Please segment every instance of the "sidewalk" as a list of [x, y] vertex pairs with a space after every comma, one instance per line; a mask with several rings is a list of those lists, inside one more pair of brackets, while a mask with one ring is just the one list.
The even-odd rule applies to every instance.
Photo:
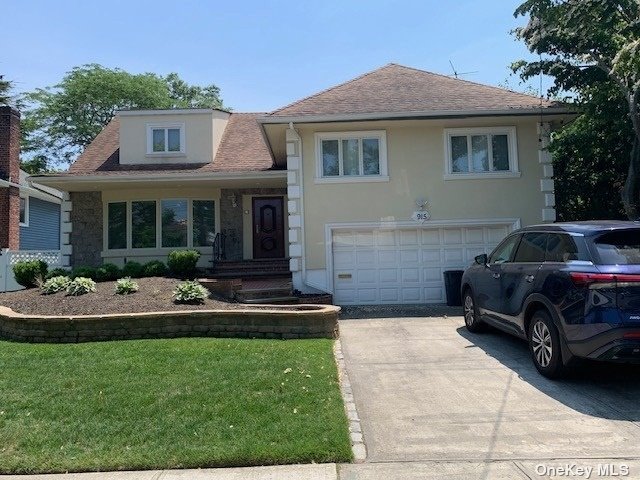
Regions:
[[259, 467], [227, 468], [175, 470], [162, 470], [82, 473], [29, 475], [0, 475], [0, 480], [337, 480], [337, 469], [336, 464], [305, 464], [303, 465], [269, 466]]

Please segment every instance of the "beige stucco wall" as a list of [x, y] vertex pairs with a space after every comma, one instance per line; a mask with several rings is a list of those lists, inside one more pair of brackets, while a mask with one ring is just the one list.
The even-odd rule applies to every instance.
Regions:
[[[325, 269], [325, 224], [332, 223], [373, 222], [388, 221], [408, 221], [416, 209], [415, 200], [424, 196], [428, 201], [428, 210], [433, 220], [519, 218], [523, 225], [541, 222], [545, 199], [540, 187], [542, 168], [538, 159], [537, 117], [507, 117], [481, 119], [401, 121], [294, 125], [302, 139], [305, 245], [306, 269]], [[445, 168], [445, 152], [444, 129], [451, 127], [476, 127], [480, 126], [516, 126], [517, 133], [519, 171], [523, 174], [518, 178], [444, 180]], [[386, 130], [389, 182], [367, 183], [316, 184], [314, 180], [316, 175], [315, 133], [323, 131], [351, 131], [356, 130]]]
[[[125, 164], [187, 163], [203, 163], [212, 161], [220, 142], [229, 117], [228, 113], [216, 111], [202, 111], [196, 110], [181, 114], [133, 114], [129, 113], [120, 115], [120, 163]], [[185, 154], [147, 154], [147, 128], [149, 124], [159, 125], [168, 124], [184, 124], [185, 140]]]

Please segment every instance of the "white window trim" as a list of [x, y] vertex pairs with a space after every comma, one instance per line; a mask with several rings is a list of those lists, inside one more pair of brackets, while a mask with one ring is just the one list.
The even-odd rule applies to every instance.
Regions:
[[[163, 157], [169, 157], [182, 156], [186, 155], [185, 140], [185, 123], [156, 123], [152, 124], [146, 124], [146, 156]], [[163, 152], [153, 152], [153, 129], [165, 129], [165, 148], [168, 148], [168, 129], [176, 129], [176, 128], [180, 130], [180, 151], [170, 151], [166, 150]]]
[[[448, 128], [444, 130], [445, 171], [443, 180], [487, 179], [512, 178], [522, 177], [519, 168], [517, 138], [517, 131], [515, 126], [506, 126], [502, 127], [486, 127], [464, 128]], [[452, 168], [451, 136], [458, 136], [485, 135], [501, 135], [507, 135], [509, 150], [509, 163], [510, 169], [506, 171], [473, 172], [463, 173], [453, 173]], [[492, 162], [491, 153], [491, 145], [490, 142], [488, 146], [489, 152], [489, 161]]]
[[[103, 256], [111, 256], [118, 254], [129, 256], [141, 256], [159, 254], [167, 254], [173, 250], [188, 249], [194, 249], [198, 250], [202, 253], [212, 251], [212, 246], [193, 246], [193, 201], [209, 201], [214, 202], [214, 229], [216, 233], [220, 233], [220, 224], [219, 199], [215, 198], [192, 197], [150, 198], [144, 198], [137, 198], [130, 200], [112, 200], [104, 203], [103, 210]], [[162, 247], [162, 201], [170, 201], [175, 200], [187, 201], [187, 245], [183, 247]], [[132, 202], [156, 201], [156, 243], [154, 247], [147, 247], [133, 248], [132, 239], [133, 239], [132, 210]], [[122, 249], [109, 249], [108, 245], [109, 233], [108, 229], [109, 225], [109, 219], [108, 215], [109, 205], [117, 203], [126, 203], [126, 248]]]
[[[357, 131], [335, 132], [323, 132], [315, 134], [316, 156], [316, 176], [314, 180], [315, 184], [350, 183], [358, 183], [389, 182], [387, 158], [386, 130], [376, 130], [374, 131]], [[323, 176], [322, 145], [322, 141], [327, 140], [337, 140], [339, 145], [339, 152], [342, 148], [342, 140], [353, 139], [357, 139], [361, 140], [364, 138], [377, 138], [379, 142], [379, 175], [359, 175], [347, 176], [341, 174], [337, 176]], [[360, 162], [362, 162], [362, 152], [360, 152]], [[339, 168], [342, 172], [342, 165], [340, 162]], [[360, 150], [362, 150], [362, 142], [360, 142]]]
[[25, 221], [23, 222], [19, 222], [19, 226], [24, 227], [29, 227], [29, 216], [30, 204], [30, 200], [28, 195], [20, 195], [20, 198], [25, 200]]

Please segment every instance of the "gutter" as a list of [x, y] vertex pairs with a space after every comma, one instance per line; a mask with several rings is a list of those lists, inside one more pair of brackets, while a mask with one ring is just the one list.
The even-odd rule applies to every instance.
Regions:
[[302, 115], [279, 116], [271, 115], [257, 118], [259, 122], [265, 124], [312, 123], [322, 123], [352, 121], [373, 121], [419, 119], [447, 119], [481, 117], [524, 116], [557, 115], [577, 115], [578, 112], [566, 107], [547, 107], [542, 110], [539, 108], [493, 110], [441, 111], [388, 112], [368, 113], [344, 114]]
[[22, 184], [18, 184], [6, 180], [0, 179], [0, 187], [14, 187], [19, 189], [20, 191], [25, 192], [32, 196], [40, 198], [44, 197], [48, 201], [52, 201], [56, 203], [62, 203], [62, 198], [39, 189], [32, 186]]
[[239, 173], [217, 173], [205, 174], [201, 173], [175, 174], [154, 174], [92, 175], [54, 174], [34, 176], [29, 177], [34, 181], [43, 185], [49, 184], [99, 182], [105, 183], [134, 182], [159, 180], [174, 181], [192, 181], [215, 180], [256, 180], [268, 178], [287, 178], [287, 170], [273, 170], [271, 171]]

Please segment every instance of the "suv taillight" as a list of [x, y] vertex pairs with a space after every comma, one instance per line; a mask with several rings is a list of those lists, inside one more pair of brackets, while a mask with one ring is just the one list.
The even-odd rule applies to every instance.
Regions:
[[631, 284], [640, 283], [640, 275], [626, 274], [593, 273], [575, 272], [570, 272], [571, 279], [576, 286], [593, 286], [593, 288], [597, 288], [599, 286], [622, 286], [625, 284]]

